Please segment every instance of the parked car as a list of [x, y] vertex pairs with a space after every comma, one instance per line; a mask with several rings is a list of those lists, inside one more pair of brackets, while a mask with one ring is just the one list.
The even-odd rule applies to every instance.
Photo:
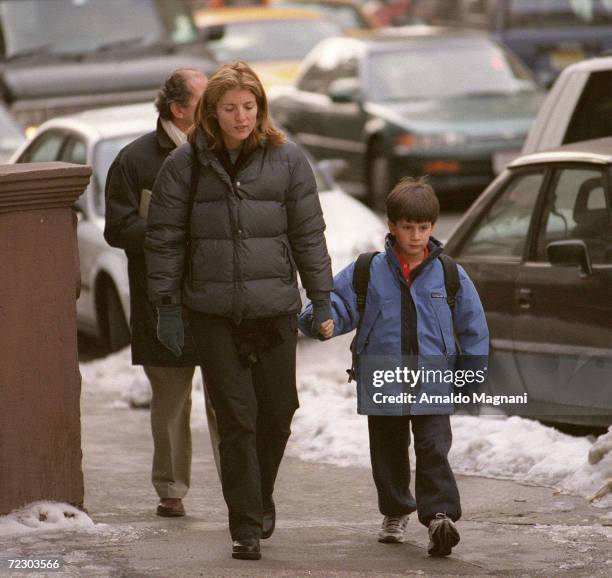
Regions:
[[219, 62], [242, 60], [249, 62], [260, 77], [266, 87], [292, 82], [302, 59], [318, 42], [326, 38], [342, 35], [342, 29], [332, 21], [310, 10], [295, 8], [244, 7], [240, 8], [220, 8], [212, 10], [195, 11], [195, 21], [205, 35], [218, 37], [218, 40], [211, 41], [208, 45]]
[[166, 76], [178, 67], [192, 67], [209, 72], [217, 66], [192, 20], [189, 4], [182, 0], [0, 0], [0, 98], [24, 128], [30, 130], [49, 118], [95, 107], [150, 101]]
[[514, 52], [533, 72], [542, 86], [550, 86], [564, 66], [601, 54], [612, 49], [612, 3], [606, 0], [413, 0], [408, 12], [412, 21], [431, 24], [481, 28], [490, 32], [494, 38]]
[[304, 60], [294, 86], [280, 88], [270, 93], [271, 110], [276, 119], [318, 158], [343, 158], [350, 164], [347, 180], [367, 184], [369, 205], [381, 209], [392, 185], [402, 176], [428, 174], [437, 193], [466, 196], [481, 192], [493, 179], [492, 156], [496, 151], [519, 150], [543, 97], [529, 73], [512, 55], [482, 34], [416, 26], [375, 31], [358, 38], [336, 38], [323, 41]]
[[[79, 212], [78, 237], [81, 271], [82, 290], [77, 305], [77, 321], [79, 330], [102, 339], [113, 352], [129, 343], [129, 289], [127, 271], [127, 260], [123, 251], [107, 245], [103, 237], [105, 205], [104, 192], [108, 169], [121, 148], [139, 136], [155, 128], [157, 115], [151, 103], [87, 111], [70, 116], [51, 119], [39, 127], [33, 139], [18, 150], [11, 160], [16, 163], [58, 161], [92, 165], [93, 173], [89, 186], [79, 200], [77, 207]], [[329, 177], [334, 169], [333, 163], [328, 162], [315, 171], [325, 218], [328, 226], [326, 236], [334, 270], [344, 267], [359, 253], [371, 250], [379, 245], [385, 234], [382, 221], [365, 207], [338, 188]]]
[[554, 150], [519, 157], [495, 180], [464, 216], [446, 244], [446, 251], [465, 267], [480, 293], [490, 329], [492, 354], [489, 369], [489, 388], [493, 394], [528, 394], [529, 404], [515, 408], [518, 413], [540, 417], [552, 421], [592, 425], [608, 425], [612, 423], [612, 226], [612, 137], [567, 145]]
[[591, 59], [569, 66], [563, 71], [554, 84], [540, 108], [523, 147], [522, 154], [526, 154], [557, 147], [566, 144], [608, 136], [612, 136], [612, 56]]
[[3, 105], [0, 104], [0, 164], [7, 162], [10, 157], [14, 152], [25, 140], [25, 136], [23, 131]]
[[357, 0], [276, 0], [273, 5], [284, 7], [295, 7], [305, 9], [312, 10], [337, 23], [345, 33], [354, 33], [376, 27], [380, 25], [372, 15], [365, 11], [362, 4]]

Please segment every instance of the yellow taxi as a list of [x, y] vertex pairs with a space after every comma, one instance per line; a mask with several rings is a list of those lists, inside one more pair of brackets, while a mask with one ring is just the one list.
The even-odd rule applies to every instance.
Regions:
[[209, 37], [216, 37], [222, 32], [221, 38], [206, 43], [220, 64], [241, 59], [252, 65], [266, 87], [291, 84], [295, 78], [301, 60], [311, 49], [323, 39], [342, 35], [342, 30], [339, 25], [311, 10], [296, 8], [281, 8], [261, 6], [195, 10], [194, 17], [197, 26], [207, 31]]

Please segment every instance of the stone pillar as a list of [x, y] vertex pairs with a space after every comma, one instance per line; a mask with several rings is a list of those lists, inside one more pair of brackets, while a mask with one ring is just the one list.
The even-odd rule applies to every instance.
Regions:
[[90, 167], [55, 162], [0, 166], [0, 515], [36, 500], [62, 501], [82, 506], [84, 493], [81, 463], [80, 388], [76, 327], [76, 296], [79, 277], [75, 222], [72, 206], [86, 187], [91, 173]]

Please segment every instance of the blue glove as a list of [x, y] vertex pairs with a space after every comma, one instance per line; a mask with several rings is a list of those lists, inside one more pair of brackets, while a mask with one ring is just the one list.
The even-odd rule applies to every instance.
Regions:
[[322, 323], [330, 319], [333, 319], [331, 308], [331, 303], [329, 299], [317, 300], [312, 301], [313, 318], [312, 329], [313, 334], [321, 340], [325, 340], [325, 338], [319, 334], [320, 327]]
[[169, 305], [159, 305], [157, 308], [158, 313], [157, 334], [159, 341], [177, 357], [181, 356], [184, 343], [184, 327], [182, 317], [182, 307], [179, 303]]

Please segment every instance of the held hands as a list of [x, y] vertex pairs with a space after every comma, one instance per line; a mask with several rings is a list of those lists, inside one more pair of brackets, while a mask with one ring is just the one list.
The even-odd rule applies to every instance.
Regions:
[[184, 329], [182, 317], [182, 308], [180, 304], [173, 304], [171, 305], [159, 305], [157, 308], [158, 313], [157, 336], [159, 341], [177, 357], [180, 357], [184, 343]]
[[312, 302], [313, 314], [313, 332], [319, 339], [324, 340], [331, 338], [333, 335], [334, 327], [334, 323], [332, 315], [331, 306], [329, 299], [325, 300], [316, 300]]

